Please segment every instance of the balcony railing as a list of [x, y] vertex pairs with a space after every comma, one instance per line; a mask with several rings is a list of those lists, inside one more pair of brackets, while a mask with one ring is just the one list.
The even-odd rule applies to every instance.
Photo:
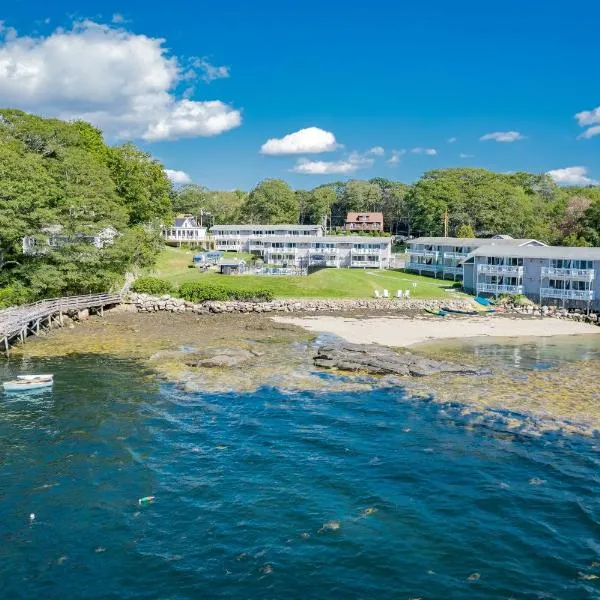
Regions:
[[480, 292], [496, 294], [501, 294], [505, 293], [510, 294], [523, 294], [523, 286], [519, 285], [507, 285], [493, 284], [477, 283], [477, 292]]
[[352, 248], [352, 254], [359, 255], [379, 255], [381, 251], [381, 249], [377, 248]]
[[468, 256], [468, 252], [444, 252], [444, 258], [447, 259], [462, 259]]
[[337, 254], [339, 249], [335, 248], [319, 248], [311, 247], [310, 249], [310, 253], [313, 254]]
[[549, 277], [565, 279], [571, 279], [589, 281], [594, 281], [595, 273], [593, 269], [578, 269], [564, 268], [542, 267], [542, 277]]
[[437, 272], [442, 270], [442, 266], [435, 264], [430, 264], [410, 262], [407, 263], [405, 268], [412, 270], [424, 271]]
[[437, 257], [439, 253], [438, 251], [420, 250], [413, 250], [409, 249], [406, 253], [410, 256], [421, 257]]
[[456, 275], [462, 275], [463, 273], [463, 268], [461, 267], [445, 266], [442, 267], [444, 273], [446, 273]]
[[543, 298], [552, 298], [578, 300], [591, 301], [594, 299], [594, 290], [575, 290], [567, 289], [545, 288], [541, 288], [540, 295]]
[[499, 265], [480, 264], [477, 268], [479, 273], [504, 275], [523, 276], [523, 266]]
[[375, 261], [351, 260], [351, 266], [356, 267], [378, 267], [382, 264], [379, 260]]

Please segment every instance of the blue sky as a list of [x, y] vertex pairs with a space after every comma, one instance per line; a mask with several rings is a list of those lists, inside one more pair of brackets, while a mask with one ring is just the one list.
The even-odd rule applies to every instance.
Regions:
[[[556, 179], [569, 184], [600, 179], [600, 38], [597, 34], [600, 12], [599, 2], [505, 1], [501, 3], [426, 1], [403, 6], [397, 2], [294, 2], [150, 3], [140, 1], [89, 3], [82, 13], [81, 3], [59, 0], [52, 3], [14, 1], [0, 9], [4, 27], [0, 41], [0, 104], [67, 118], [85, 117], [103, 127], [110, 142], [129, 137], [161, 159], [175, 178], [221, 189], [248, 189], [265, 177], [283, 178], [297, 188], [310, 188], [327, 181], [380, 176], [411, 183], [428, 169], [461, 166], [480, 166], [499, 171], [554, 172]], [[275, 146], [274, 154], [260, 153], [265, 141], [315, 127]]]

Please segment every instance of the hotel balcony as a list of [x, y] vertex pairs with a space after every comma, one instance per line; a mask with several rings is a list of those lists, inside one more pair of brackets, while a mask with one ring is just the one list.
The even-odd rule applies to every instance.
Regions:
[[578, 269], [564, 268], [542, 267], [542, 277], [561, 279], [579, 280], [588, 281], [593, 281], [595, 277], [595, 273], [593, 269]]
[[410, 262], [406, 264], [405, 268], [412, 270], [421, 271], [438, 272], [442, 270], [442, 266], [435, 264], [428, 264], [420, 263]]
[[511, 285], [493, 284], [477, 283], [477, 292], [480, 292], [496, 294], [523, 294], [523, 285]]
[[552, 298], [573, 300], [594, 301], [594, 290], [575, 290], [567, 289], [545, 288], [541, 288], [540, 293], [541, 298]]
[[381, 251], [380, 249], [376, 249], [370, 248], [372, 249], [362, 248], [352, 248], [352, 250], [351, 251], [353, 255], [374, 255], [379, 256], [379, 255]]
[[477, 267], [478, 274], [479, 273], [498, 275], [523, 276], [523, 266], [498, 265], [480, 264]]
[[336, 248], [310, 248], [310, 253], [312, 254], [329, 255], [334, 255], [338, 253], [338, 249]]
[[405, 253], [412, 257], [428, 257], [435, 258], [439, 255], [439, 251], [419, 250], [420, 251], [413, 250], [409, 250]]
[[458, 260], [466, 258], [468, 255], [468, 253], [456, 252], [444, 252], [443, 255], [445, 259], [451, 259], [455, 260], [456, 259]]
[[351, 259], [351, 267], [372, 268], [378, 268], [382, 266], [382, 263], [378, 260], [374, 261], [360, 260]]
[[443, 266], [442, 269], [444, 273], [456, 275], [463, 275], [463, 268], [461, 267], [447, 266]]

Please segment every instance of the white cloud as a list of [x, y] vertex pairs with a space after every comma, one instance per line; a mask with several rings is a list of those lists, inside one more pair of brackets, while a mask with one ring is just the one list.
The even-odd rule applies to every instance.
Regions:
[[471, 154], [461, 153], [459, 154], [459, 158], [463, 159], [474, 158], [474, 155]]
[[433, 156], [437, 155], [437, 150], [432, 148], [416, 147], [411, 150], [411, 153], [416, 154], [420, 154], [424, 155]]
[[345, 158], [337, 161], [315, 161], [304, 158], [299, 159], [296, 164], [290, 171], [303, 174], [319, 175], [330, 174], [349, 174], [353, 173], [359, 169], [371, 167], [374, 163], [374, 160], [358, 153], [354, 152]]
[[181, 185], [191, 183], [192, 179], [188, 174], [183, 171], [169, 169], [165, 169], [165, 172], [168, 178], [173, 184], [177, 185]]
[[125, 22], [125, 19], [123, 15], [118, 13], [114, 13], [111, 20], [113, 24], [121, 24]]
[[498, 142], [513, 142], [525, 139], [525, 136], [520, 133], [516, 131], [508, 131], [506, 132], [495, 132], [486, 134], [481, 137], [479, 141], [487, 141], [492, 140]]
[[194, 60], [192, 64], [195, 68], [201, 69], [202, 73], [201, 78], [208, 83], [218, 79], [229, 78], [230, 76], [230, 67], [226, 66], [215, 66], [208, 62], [209, 61], [205, 58]]
[[600, 105], [594, 109], [589, 111], [583, 111], [576, 114], [575, 117], [581, 127], [588, 127], [579, 137], [584, 139], [588, 139], [596, 135], [600, 135]]
[[84, 119], [105, 130], [109, 136], [133, 139], [140, 138], [153, 141], [175, 139], [179, 137], [212, 136], [241, 125], [241, 115], [239, 111], [218, 100], [200, 101], [179, 98], [175, 92], [180, 82], [189, 77], [190, 69], [183, 69], [177, 57], [170, 55], [165, 46], [165, 40], [132, 33], [121, 28], [85, 21], [74, 23], [71, 30], [57, 29], [47, 37], [18, 36], [14, 30], [4, 30], [0, 35], [0, 104], [66, 119]]
[[391, 155], [391, 157], [386, 161], [388, 165], [393, 166], [395, 166], [399, 164], [402, 156], [406, 154], [406, 150], [402, 149], [403, 150], [392, 150]]
[[447, 143], [449, 143], [451, 144], [456, 142], [457, 140], [457, 138], [455, 137], [451, 137], [447, 139]]
[[265, 155], [286, 155], [327, 152], [336, 150], [339, 146], [336, 141], [334, 134], [317, 127], [308, 127], [284, 136], [283, 138], [272, 138], [267, 140], [262, 146], [260, 152]]
[[376, 156], [382, 156], [385, 154], [385, 150], [383, 147], [379, 146], [375, 146], [367, 151], [367, 154], [370, 154]]
[[547, 173], [557, 184], [572, 185], [595, 185], [600, 182], [588, 177], [588, 168], [580, 166], [576, 166], [574, 167], [570, 167], [548, 171]]

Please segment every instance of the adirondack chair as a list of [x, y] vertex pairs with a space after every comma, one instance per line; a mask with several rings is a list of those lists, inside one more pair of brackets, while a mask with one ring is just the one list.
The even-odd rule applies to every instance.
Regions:
[[380, 294], [378, 290], [375, 290], [374, 293], [374, 297], [376, 298], [380, 298]]
[[403, 290], [397, 290], [396, 297], [398, 298], [402, 298], [403, 296]]
[[406, 299], [409, 299], [410, 297], [410, 290], [406, 290], [404, 294]]
[[389, 298], [389, 291], [386, 289], [384, 289], [383, 292], [383, 297], [385, 298]]

